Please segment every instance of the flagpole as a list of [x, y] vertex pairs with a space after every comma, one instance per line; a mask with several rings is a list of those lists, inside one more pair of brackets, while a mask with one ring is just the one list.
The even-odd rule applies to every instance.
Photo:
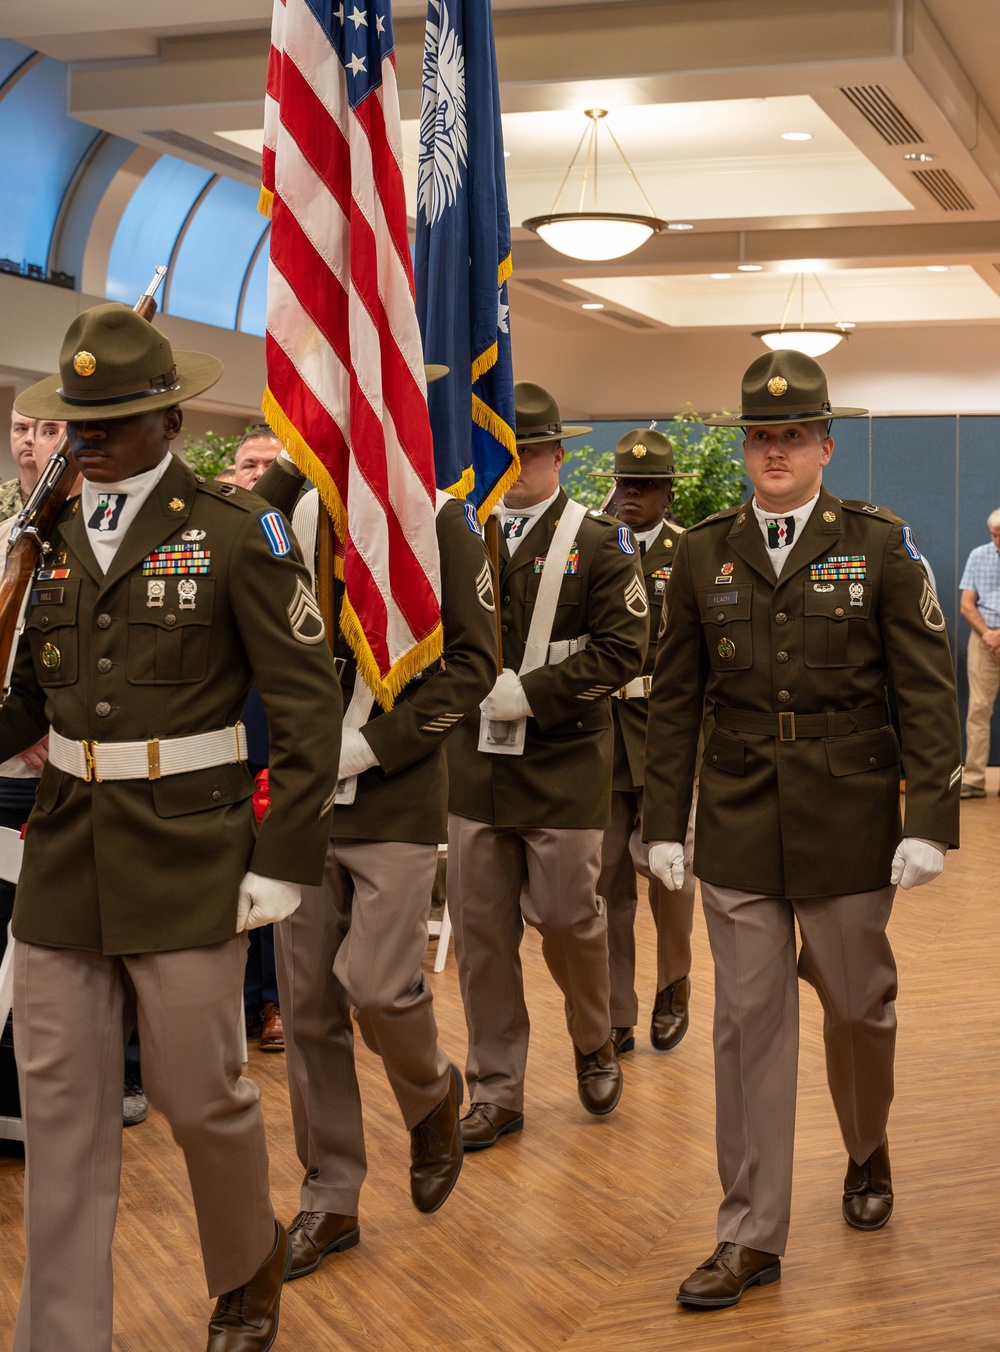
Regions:
[[485, 538], [494, 578], [494, 588], [497, 664], [497, 675], [503, 671], [500, 585], [499, 543], [499, 523], [496, 515], [491, 512], [485, 523]]
[[333, 520], [321, 502], [319, 506], [317, 529], [317, 598], [326, 631], [327, 638], [331, 651], [334, 649], [337, 626], [337, 617], [334, 612], [335, 608], [334, 593], [334, 554], [335, 536]]

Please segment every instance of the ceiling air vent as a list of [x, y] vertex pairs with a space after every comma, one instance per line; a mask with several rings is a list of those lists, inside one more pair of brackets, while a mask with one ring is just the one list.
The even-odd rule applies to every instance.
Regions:
[[656, 329], [657, 325], [637, 316], [613, 310], [606, 310], [598, 314], [598, 318], [610, 320], [621, 325], [635, 329], [648, 330]]
[[518, 285], [529, 289], [538, 293], [560, 301], [573, 304], [578, 306], [585, 297], [583, 293], [542, 279], [532, 278], [523, 279], [517, 277]]
[[958, 183], [947, 170], [941, 169], [915, 171], [913, 176], [939, 204], [945, 211], [962, 211], [975, 210], [975, 205]]
[[841, 87], [841, 91], [874, 129], [879, 133], [887, 144], [900, 146], [923, 143], [923, 138], [883, 88], [877, 85]]
[[160, 130], [147, 130], [143, 134], [181, 151], [187, 152], [216, 165], [221, 169], [247, 174], [257, 173], [260, 161], [231, 153], [174, 130], [162, 129]]

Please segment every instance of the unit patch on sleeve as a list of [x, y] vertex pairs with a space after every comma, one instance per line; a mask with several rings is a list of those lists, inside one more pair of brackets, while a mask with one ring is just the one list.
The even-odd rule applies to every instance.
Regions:
[[463, 504], [466, 518], [470, 530], [474, 534], [482, 538], [483, 534], [483, 530], [476, 510], [473, 504], [467, 502]]
[[638, 576], [633, 576], [624, 589], [624, 596], [626, 607], [631, 614], [638, 617], [647, 615], [649, 610], [648, 599], [646, 589]]
[[862, 581], [866, 579], [866, 555], [851, 555], [829, 556], [824, 560], [810, 565], [810, 581]]
[[291, 547], [283, 519], [278, 512], [271, 511], [260, 516], [260, 523], [272, 553], [276, 557], [282, 557], [289, 554]]
[[908, 524], [902, 524], [902, 534], [904, 546], [911, 557], [917, 561], [921, 560], [921, 554], [914, 541], [911, 528]]
[[619, 527], [618, 536], [619, 546], [622, 552], [627, 555], [635, 555], [635, 548], [629, 531], [626, 526]]
[[323, 641], [326, 636], [325, 627], [318, 602], [299, 577], [296, 589], [287, 611], [293, 635], [303, 644], [314, 645]]

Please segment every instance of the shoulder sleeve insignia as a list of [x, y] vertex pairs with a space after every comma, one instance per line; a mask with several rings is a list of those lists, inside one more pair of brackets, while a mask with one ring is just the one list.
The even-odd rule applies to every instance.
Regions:
[[475, 507], [470, 503], [466, 502], [463, 505], [467, 523], [471, 532], [481, 538], [483, 537], [483, 530]]
[[911, 557], [916, 561], [920, 561], [922, 556], [914, 541], [911, 529], [908, 524], [902, 524], [902, 534], [904, 546]]
[[259, 520], [272, 554], [276, 557], [282, 557], [289, 554], [291, 548], [285, 524], [279, 512], [271, 511], [261, 516]]
[[629, 613], [637, 617], [646, 616], [649, 610], [647, 591], [641, 579], [634, 574], [624, 589], [624, 596], [626, 607]]
[[920, 609], [925, 626], [930, 630], [936, 632], [942, 632], [946, 627], [946, 622], [938, 598], [929, 580], [925, 576], [920, 604]]
[[618, 538], [619, 546], [622, 552], [627, 555], [634, 555], [636, 551], [629, 531], [626, 526], [620, 526], [618, 532]]
[[309, 645], [314, 645], [323, 641], [327, 635], [318, 602], [299, 577], [297, 581], [296, 589], [287, 610], [292, 633], [299, 642]]
[[495, 601], [493, 585], [492, 571], [488, 560], [485, 560], [475, 582], [477, 597], [484, 609], [490, 612], [495, 612]]

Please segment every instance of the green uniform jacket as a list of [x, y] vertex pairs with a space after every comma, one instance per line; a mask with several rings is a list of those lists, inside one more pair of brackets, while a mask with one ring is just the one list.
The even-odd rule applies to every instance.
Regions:
[[[452, 499], [437, 512], [436, 526], [441, 564], [441, 607], [444, 642], [443, 662], [427, 670], [403, 689], [389, 713], [376, 706], [362, 733], [381, 763], [359, 776], [354, 804], [336, 807], [333, 836], [340, 838], [437, 844], [447, 840], [448, 772], [444, 741], [471, 710], [478, 717], [478, 705], [492, 687], [496, 674], [496, 620], [491, 572], [478, 523], [462, 502]], [[257, 491], [290, 514], [304, 481], [275, 461], [258, 482]], [[347, 707], [357, 678], [354, 657], [343, 635], [338, 632], [335, 649]], [[340, 605], [342, 586], [336, 585], [336, 605]]]
[[[648, 710], [648, 700], [644, 698], [619, 699], [612, 697], [611, 706], [614, 729], [614, 760], [613, 789], [620, 792], [630, 792], [643, 786], [645, 745]], [[655, 661], [658, 632], [666, 589], [681, 532], [664, 521], [660, 534], [641, 557], [640, 566], [646, 584], [649, 607], [650, 640], [642, 675], [652, 675]]]
[[[562, 584], [551, 636], [553, 642], [589, 636], [587, 646], [556, 664], [542, 666], [523, 677], [523, 687], [534, 716], [527, 720], [525, 751], [521, 757], [478, 752], [480, 719], [469, 718], [449, 741], [450, 812], [501, 827], [538, 828], [604, 828], [609, 824], [613, 741], [609, 694], [640, 672], [648, 643], [648, 603], [638, 572], [638, 551], [627, 528], [610, 518], [588, 515], [581, 523]], [[500, 539], [500, 592], [504, 667], [519, 669], [540, 581], [541, 566], [568, 498], [562, 491], [510, 558], [505, 539]]]
[[[8, 700], [0, 713], [0, 760], [36, 742], [50, 724], [65, 737], [109, 742], [178, 737], [233, 726], [256, 679], [270, 726], [270, 808], [257, 834], [252, 807], [253, 781], [244, 764], [231, 764], [156, 779], [88, 783], [47, 764], [28, 826], [13, 922], [15, 938], [29, 943], [108, 954], [162, 951], [216, 944], [235, 934], [238, 886], [246, 870], [293, 882], [318, 884], [324, 865], [340, 740], [341, 697], [329, 648], [302, 621], [300, 587], [308, 588], [308, 576], [296, 551], [276, 554], [262, 523], [266, 505], [251, 493], [200, 481], [176, 458], [143, 505], [104, 576], [94, 560], [77, 498], [66, 507], [54, 532], [52, 558], [69, 576], [34, 581]], [[143, 560], [167, 543], [209, 555], [209, 572], [193, 576], [198, 588], [193, 609], [179, 605], [178, 576], [165, 576], [163, 605], [150, 607]]]
[[[644, 836], [648, 840], [684, 840], [704, 697], [714, 701], [714, 729], [707, 724], [696, 826], [695, 873], [714, 885], [798, 898], [857, 893], [889, 885], [891, 859], [902, 835], [959, 844], [960, 739], [954, 676], [943, 618], [907, 526], [885, 508], [839, 500], [824, 489], [777, 581], [751, 504], [717, 514], [684, 533], [669, 583], [665, 631], [660, 640], [651, 698], [645, 770]], [[865, 711], [863, 728], [845, 731], [842, 720], [831, 720], [831, 735], [781, 741], [773, 735], [725, 730], [727, 710], [802, 715]], [[900, 747], [886, 711], [887, 679], [891, 672], [898, 704], [907, 777], [905, 830], [901, 831], [899, 811]]]

